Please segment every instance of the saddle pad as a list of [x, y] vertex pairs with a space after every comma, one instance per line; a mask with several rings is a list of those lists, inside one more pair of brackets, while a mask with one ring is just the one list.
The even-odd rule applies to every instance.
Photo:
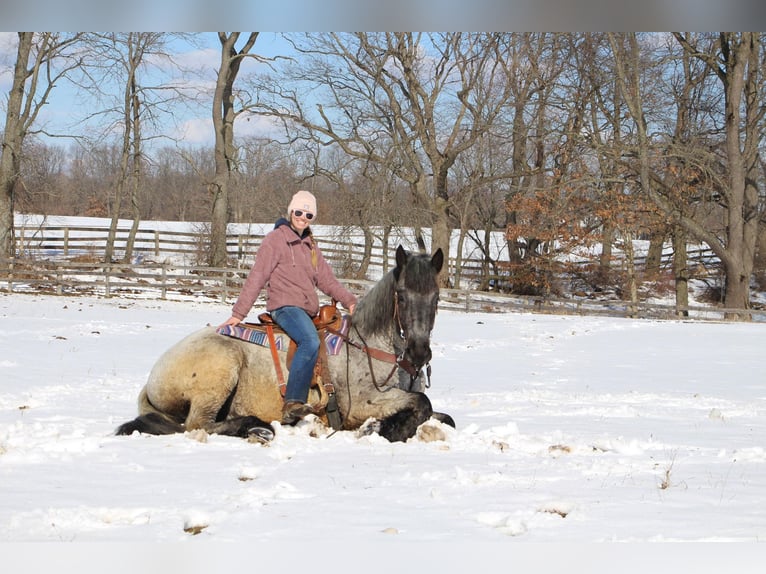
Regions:
[[[241, 325], [226, 325], [218, 329], [217, 333], [259, 345], [267, 348], [270, 346], [268, 336], [265, 330], [245, 326]], [[285, 334], [274, 333], [275, 346], [278, 351], [286, 351], [290, 340]]]
[[[252, 324], [240, 324], [238, 325], [226, 325], [217, 330], [219, 334], [235, 338], [265, 347], [269, 348], [269, 342], [267, 334], [264, 327]], [[339, 355], [343, 344], [343, 339], [341, 335], [325, 332], [324, 337], [325, 346], [329, 355]], [[274, 336], [275, 342], [275, 346], [278, 351], [286, 351], [289, 345], [290, 340], [284, 333], [280, 333], [275, 331]], [[350, 315], [345, 314], [342, 318], [340, 332], [345, 335], [348, 331], [350, 326]]]
[[[342, 336], [325, 331], [324, 339], [328, 355], [338, 355], [340, 352], [344, 341]], [[343, 335], [347, 335], [351, 324], [351, 316], [345, 313], [342, 317], [339, 332]]]

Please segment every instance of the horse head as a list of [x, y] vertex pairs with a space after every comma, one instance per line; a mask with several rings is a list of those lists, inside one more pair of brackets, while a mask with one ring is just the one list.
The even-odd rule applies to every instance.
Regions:
[[416, 372], [429, 363], [432, 356], [430, 345], [431, 334], [434, 324], [439, 298], [439, 286], [438, 275], [443, 265], [444, 257], [440, 248], [431, 256], [425, 253], [411, 254], [399, 245], [396, 252], [396, 267], [393, 271], [394, 283], [394, 311], [400, 334], [404, 343], [402, 358], [409, 362]]

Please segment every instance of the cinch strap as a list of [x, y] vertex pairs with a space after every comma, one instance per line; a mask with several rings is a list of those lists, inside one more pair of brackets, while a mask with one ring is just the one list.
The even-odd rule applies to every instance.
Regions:
[[284, 398], [286, 390], [286, 384], [277, 352], [276, 344], [274, 334], [274, 329], [272, 324], [267, 324], [266, 327], [267, 334], [269, 341], [269, 347], [271, 351], [272, 357], [274, 363], [279, 386], [281, 394]]

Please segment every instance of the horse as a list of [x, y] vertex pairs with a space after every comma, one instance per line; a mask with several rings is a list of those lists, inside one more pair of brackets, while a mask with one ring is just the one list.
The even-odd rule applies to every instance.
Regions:
[[[434, 412], [425, 390], [423, 367], [427, 369], [430, 384], [431, 336], [439, 300], [438, 274], [443, 266], [443, 254], [440, 248], [432, 255], [407, 251], [400, 245], [396, 251], [396, 266], [382, 277], [358, 302], [340, 353], [327, 356], [327, 367], [332, 384], [339, 422], [334, 430], [355, 430], [363, 434], [377, 433], [391, 442], [406, 441], [415, 435], [419, 425], [432, 418], [454, 427], [454, 420], [447, 414]], [[129, 435], [135, 432], [159, 435], [202, 429], [207, 432], [268, 442], [276, 436], [272, 421], [280, 420], [282, 400], [278, 382], [278, 372], [271, 349], [218, 333], [215, 327], [208, 326], [190, 334], [163, 353], [153, 367], [138, 399], [139, 416], [115, 429], [116, 435]], [[321, 400], [321, 392], [312, 387], [308, 402], [312, 406]], [[286, 353], [277, 353], [281, 370], [286, 368]]]

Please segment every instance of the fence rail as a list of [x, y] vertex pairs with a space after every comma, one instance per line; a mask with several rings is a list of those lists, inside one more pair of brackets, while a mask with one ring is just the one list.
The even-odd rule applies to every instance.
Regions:
[[[17, 251], [20, 256], [43, 257], [84, 257], [105, 252], [109, 228], [104, 226], [47, 226], [17, 227], [16, 232]], [[198, 233], [145, 228], [140, 228], [135, 234], [133, 252], [142, 260], [144, 255], [154, 258], [180, 256], [188, 261], [203, 260], [206, 247], [203, 233]], [[254, 234], [233, 234], [227, 238], [227, 251], [230, 257], [239, 261], [256, 251], [264, 235]], [[115, 250], [119, 255], [125, 252], [129, 236], [129, 229], [119, 228], [115, 232]]]
[[[18, 224], [15, 228], [18, 257], [37, 259], [102, 259], [110, 229], [108, 225], [51, 225], [47, 223]], [[151, 222], [147, 222], [135, 232], [132, 263], [148, 262], [157, 263], [170, 261], [186, 265], [205, 265], [208, 248], [207, 232], [202, 228], [198, 231], [175, 231], [153, 226]], [[349, 271], [362, 261], [364, 246], [361, 241], [350, 235], [315, 231], [321, 242], [325, 258], [339, 271]], [[495, 267], [477, 257], [463, 257], [457, 271], [455, 259], [449, 258], [448, 263], [451, 275], [461, 277], [461, 286], [478, 284], [483, 281], [501, 284], [508, 280], [512, 264], [506, 261], [495, 261]], [[241, 267], [249, 266], [264, 237], [264, 233], [236, 232], [227, 233], [227, 255], [231, 263]], [[691, 249], [688, 256], [690, 264], [702, 275], [709, 276], [720, 272], [720, 265], [709, 249]], [[394, 248], [390, 246], [385, 250], [380, 242], [375, 241], [369, 254], [369, 267], [373, 272], [381, 270], [394, 262]], [[124, 259], [130, 231], [124, 223], [115, 230], [114, 260]], [[664, 253], [661, 264], [669, 268], [671, 254]], [[643, 266], [645, 258], [638, 254], [635, 260], [637, 266]], [[591, 261], [581, 261], [586, 267]]]
[[[12, 259], [0, 261], [0, 292], [15, 293], [47, 293], [61, 295], [89, 295], [111, 297], [177, 299], [204, 297], [212, 301], [232, 303], [238, 295], [247, 273], [247, 269], [186, 266], [166, 263], [114, 264], [68, 261], [43, 261]], [[697, 306], [682, 307], [623, 301], [604, 301], [584, 299], [563, 299], [516, 296], [459, 289], [442, 289], [440, 308], [471, 312], [528, 312], [575, 315], [595, 315], [660, 319], [674, 319], [720, 321], [732, 314], [745, 314], [754, 321], [766, 322], [766, 310], [742, 310]], [[360, 297], [375, 283], [368, 280], [340, 279]]]

